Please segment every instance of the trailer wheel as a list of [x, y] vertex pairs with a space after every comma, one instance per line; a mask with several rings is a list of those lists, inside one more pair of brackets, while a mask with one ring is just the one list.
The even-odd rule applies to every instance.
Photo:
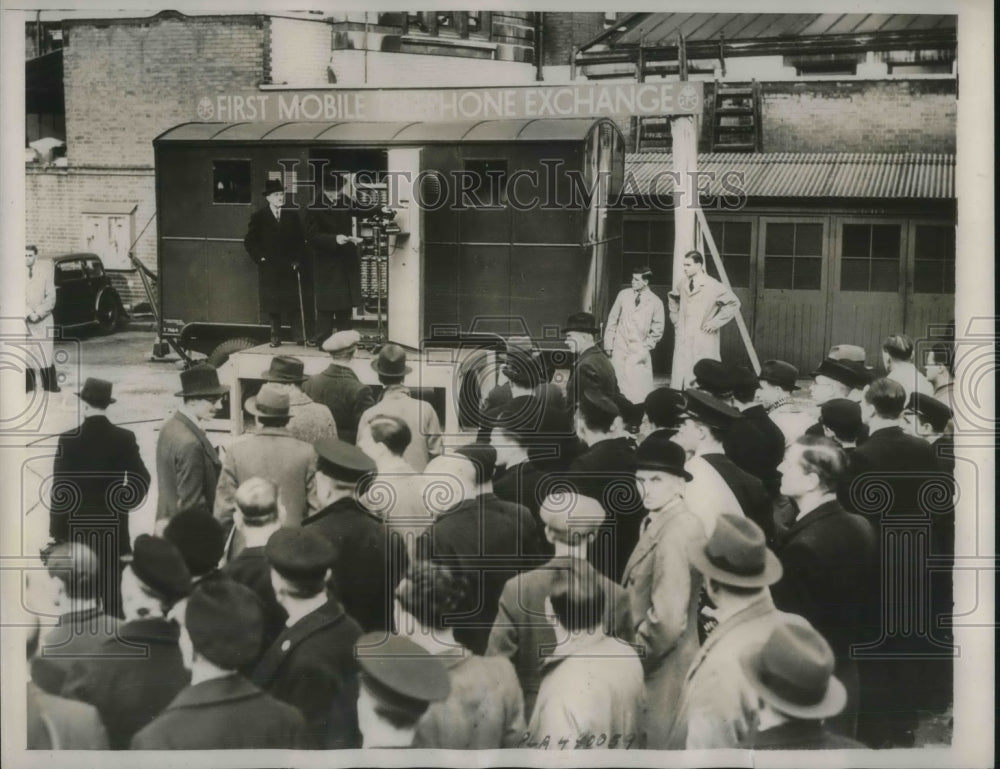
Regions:
[[258, 341], [248, 337], [236, 337], [238, 338], [227, 339], [214, 348], [205, 361], [217, 368], [225, 364], [233, 353], [241, 351], [259, 345]]

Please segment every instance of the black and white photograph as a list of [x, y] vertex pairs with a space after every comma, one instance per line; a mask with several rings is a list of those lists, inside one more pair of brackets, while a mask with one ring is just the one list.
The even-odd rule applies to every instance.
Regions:
[[2, 759], [4, 767], [689, 766], [990, 767], [994, 760], [995, 416], [993, 5], [985, 0], [828, 2], [664, 2], [620, 10], [569, 2], [415, 11], [400, 3], [303, 2], [0, 1], [0, 596]]

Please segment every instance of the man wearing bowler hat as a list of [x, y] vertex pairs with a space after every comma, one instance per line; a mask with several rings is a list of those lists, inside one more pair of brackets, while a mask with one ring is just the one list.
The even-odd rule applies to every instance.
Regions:
[[782, 577], [780, 561], [766, 546], [763, 532], [755, 523], [743, 517], [726, 514], [720, 517], [711, 538], [694, 546], [689, 553], [690, 561], [702, 576], [711, 610], [718, 623], [699, 650], [685, 676], [669, 746], [678, 749], [706, 749], [733, 748], [752, 733], [756, 717], [756, 697], [750, 696], [738, 662], [740, 652], [757, 642], [765, 640], [777, 623], [789, 616], [776, 609], [768, 588]]
[[135, 436], [131, 431], [113, 425], [106, 416], [106, 409], [117, 400], [112, 397], [112, 382], [88, 377], [78, 395], [83, 416], [81, 426], [59, 435], [57, 456], [54, 460], [49, 519], [49, 535], [57, 542], [81, 540], [95, 552], [102, 567], [100, 594], [106, 611], [113, 616], [120, 616], [118, 556], [131, 552], [131, 538], [129, 532], [129, 514], [144, 502], [149, 487], [150, 475], [141, 458]]
[[609, 398], [615, 398], [620, 392], [615, 370], [609, 358], [597, 343], [600, 336], [600, 329], [594, 316], [588, 312], [578, 312], [569, 317], [562, 331], [571, 352], [576, 354], [576, 360], [567, 383], [567, 401], [572, 408], [587, 389], [595, 389]]
[[[812, 373], [813, 381], [809, 394], [817, 407], [834, 398], [847, 398], [861, 403], [864, 389], [876, 378], [873, 370], [865, 364], [865, 349], [856, 345], [841, 344], [832, 346], [828, 355]], [[807, 435], [824, 436], [823, 426], [817, 422], [806, 430]], [[862, 433], [862, 440], [867, 438], [867, 428]]]
[[[301, 319], [299, 300], [299, 271], [302, 267], [304, 247], [302, 227], [296, 209], [285, 207], [285, 189], [280, 179], [268, 179], [262, 192], [266, 203], [251, 215], [244, 241], [245, 249], [252, 260], [258, 265], [259, 281], [260, 313], [270, 323], [270, 345], [277, 347], [281, 342], [281, 318], [288, 319], [293, 330], [293, 338], [301, 338], [309, 329], [300, 329]], [[303, 277], [303, 305], [309, 326], [312, 316], [312, 296], [311, 279], [308, 274]]]
[[305, 747], [319, 749], [360, 747], [355, 705], [357, 694], [357, 666], [353, 656], [354, 644], [362, 633], [361, 627], [326, 589], [332, 566], [339, 556], [337, 550], [317, 530], [308, 527], [299, 529], [279, 529], [268, 541], [265, 552], [271, 567], [271, 579], [276, 597], [288, 614], [287, 626], [261, 658], [252, 676], [253, 683], [277, 698], [298, 708], [306, 720]]
[[335, 420], [339, 438], [349, 443], [355, 443], [360, 416], [375, 403], [371, 389], [361, 383], [351, 366], [354, 354], [362, 338], [356, 330], [337, 331], [322, 343], [322, 349], [330, 355], [331, 361], [327, 369], [310, 377], [301, 388], [313, 400], [327, 406]]
[[[825, 437], [835, 440], [843, 449], [849, 460], [856, 447], [864, 426], [861, 416], [861, 406], [855, 401], [845, 398], [837, 398], [824, 402], [820, 408], [819, 424], [823, 427]], [[809, 435], [814, 438], [820, 436]]]
[[761, 480], [772, 498], [777, 498], [780, 479], [776, 469], [784, 456], [785, 446], [785, 436], [778, 426], [771, 420], [764, 406], [755, 399], [760, 384], [757, 375], [746, 366], [733, 366], [730, 371], [731, 403], [740, 413], [740, 417], [733, 421], [724, 441], [725, 454], [738, 466]]
[[744, 652], [739, 661], [746, 678], [758, 695], [759, 711], [757, 732], [741, 746], [758, 750], [824, 750], [865, 749], [864, 745], [852, 739], [831, 733], [822, 721], [838, 714], [847, 702], [843, 684], [833, 675], [834, 661], [830, 647], [819, 633], [807, 625], [786, 623], [776, 627], [766, 641]]
[[338, 556], [332, 568], [334, 590], [349, 614], [357, 620], [365, 631], [390, 629], [392, 593], [406, 566], [407, 560], [404, 541], [397, 531], [390, 531], [383, 521], [366, 509], [360, 502], [377, 469], [374, 461], [356, 447], [336, 439], [326, 439], [314, 445], [318, 455], [317, 483], [321, 509], [301, 522], [302, 526], [325, 537], [337, 551]]
[[640, 426], [639, 434], [643, 440], [656, 432], [663, 431], [664, 436], [669, 438], [675, 435], [681, 421], [681, 416], [684, 410], [684, 398], [682, 392], [664, 387], [655, 389], [646, 396], [643, 405], [643, 416]]
[[132, 750], [292, 749], [303, 747], [304, 718], [296, 708], [264, 692], [236, 671], [257, 655], [261, 637], [261, 610], [253, 591], [231, 580], [213, 580], [196, 586], [177, 617], [179, 628], [179, 645], [184, 665], [191, 673], [191, 683], [176, 696], [156, 719], [132, 738]]
[[378, 416], [392, 416], [403, 420], [410, 429], [411, 440], [402, 457], [418, 472], [422, 472], [430, 459], [442, 452], [440, 423], [434, 408], [425, 401], [411, 397], [409, 389], [403, 384], [405, 378], [412, 370], [407, 361], [406, 351], [398, 344], [388, 343], [381, 348], [376, 358], [371, 361], [371, 367], [376, 373], [383, 388], [380, 400], [361, 415], [358, 425], [358, 443], [369, 441], [371, 434], [370, 423]]
[[[242, 482], [255, 477], [267, 478], [279, 488], [279, 499], [286, 512], [285, 526], [296, 526], [320, 508], [316, 485], [316, 453], [312, 446], [291, 436], [286, 427], [290, 417], [288, 395], [273, 384], [265, 383], [256, 396], [249, 398], [246, 404], [247, 410], [256, 417], [257, 432], [238, 437], [225, 452], [216, 492], [214, 514], [228, 533], [236, 508], [235, 493]], [[244, 546], [240, 538], [235, 536], [228, 552], [234, 558]]]
[[180, 373], [182, 390], [174, 394], [183, 399], [182, 405], [163, 425], [157, 443], [157, 464], [158, 500], [156, 517], [157, 531], [162, 531], [169, 519], [180, 510], [203, 506], [213, 510], [217, 483], [221, 466], [216, 448], [209, 441], [202, 426], [214, 417], [220, 400], [229, 390], [228, 385], [220, 385], [216, 369], [209, 364], [199, 364]]
[[[67, 676], [62, 695], [95, 705], [108, 732], [111, 749], [127, 749], [134, 734], [149, 724], [190, 681], [190, 673], [185, 669], [178, 644], [178, 628], [167, 617], [172, 607], [191, 592], [191, 578], [182, 556], [175, 546], [166, 540], [143, 534], [136, 538], [133, 554], [124, 557], [121, 588], [125, 621], [119, 628], [117, 637], [105, 641], [75, 661]], [[122, 656], [121, 649], [122, 642], [145, 653]]]
[[304, 374], [304, 363], [294, 356], [275, 356], [271, 361], [269, 368], [261, 374], [261, 378], [289, 396], [290, 419], [285, 427], [292, 437], [311, 444], [324, 438], [338, 438], [336, 425], [332, 414], [326, 405], [314, 402], [300, 387], [307, 378]]
[[813, 423], [810, 415], [792, 399], [792, 393], [799, 388], [796, 383], [799, 375], [798, 369], [790, 363], [774, 359], [763, 361], [758, 377], [759, 385], [757, 397], [766, 410], [769, 417], [783, 433], [786, 446], [803, 434]]
[[688, 509], [683, 498], [685, 483], [690, 477], [684, 468], [684, 451], [662, 435], [645, 440], [638, 449], [635, 482], [647, 515], [640, 519], [640, 536], [624, 568], [621, 581], [629, 596], [636, 643], [641, 647], [647, 694], [643, 723], [648, 747], [652, 749], [666, 748], [676, 712], [675, 706], [687, 670], [698, 649], [697, 616], [701, 578], [691, 565], [687, 549], [699, 545], [705, 538], [700, 522]]

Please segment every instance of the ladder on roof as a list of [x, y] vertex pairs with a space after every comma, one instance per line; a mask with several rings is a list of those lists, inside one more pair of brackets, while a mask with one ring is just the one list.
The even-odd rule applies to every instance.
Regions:
[[717, 82], [715, 88], [714, 109], [712, 117], [712, 152], [759, 152], [762, 148], [761, 123], [761, 94], [760, 85], [756, 80], [748, 84], [728, 85]]

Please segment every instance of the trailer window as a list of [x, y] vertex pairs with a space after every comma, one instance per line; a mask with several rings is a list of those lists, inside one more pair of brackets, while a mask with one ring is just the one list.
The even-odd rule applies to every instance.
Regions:
[[213, 160], [213, 204], [251, 204], [252, 196], [251, 184], [252, 178], [251, 160]]

